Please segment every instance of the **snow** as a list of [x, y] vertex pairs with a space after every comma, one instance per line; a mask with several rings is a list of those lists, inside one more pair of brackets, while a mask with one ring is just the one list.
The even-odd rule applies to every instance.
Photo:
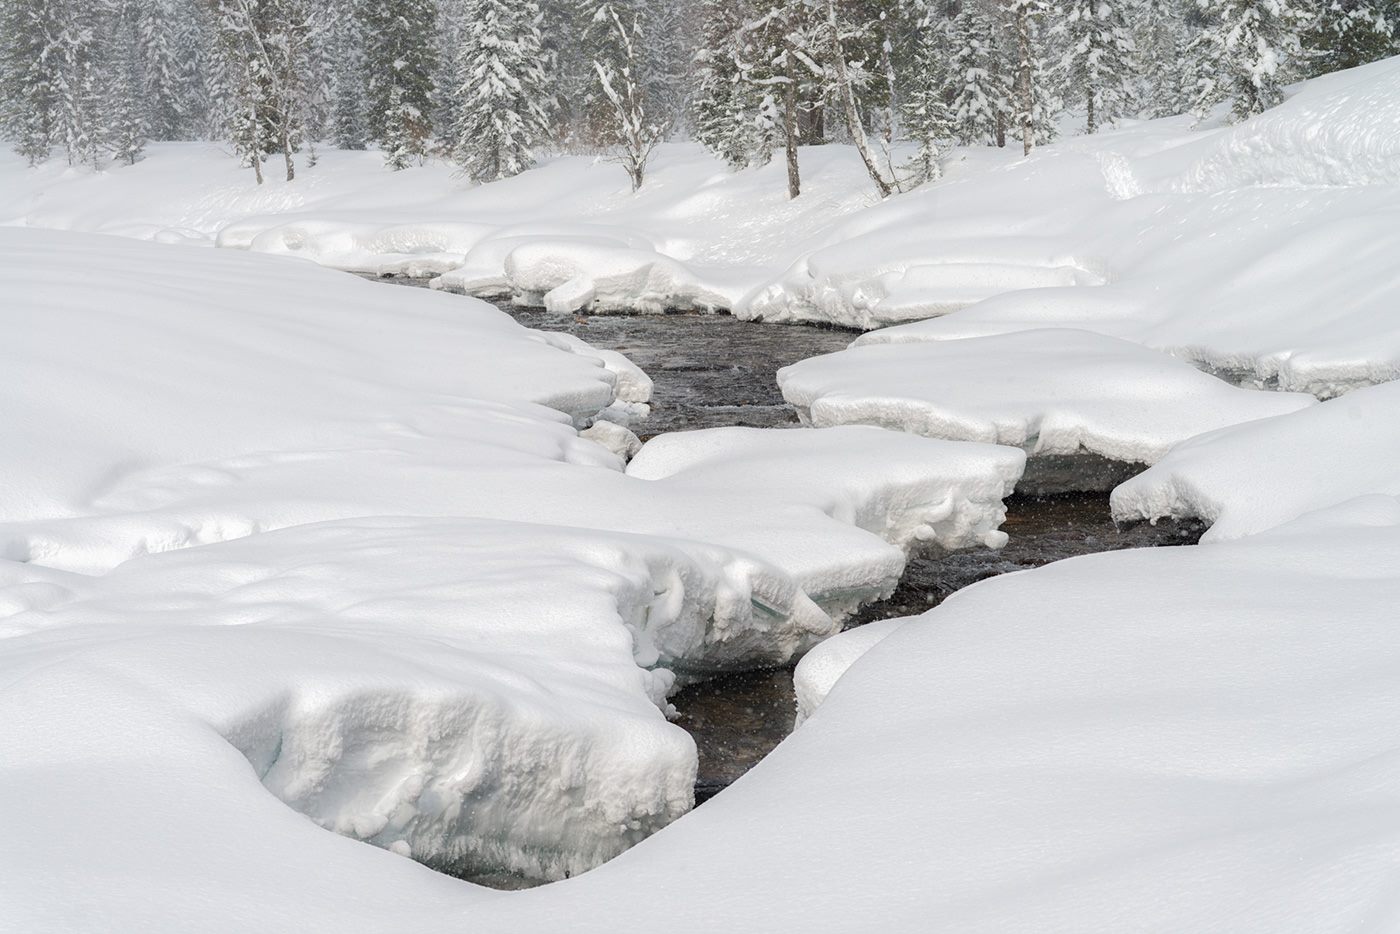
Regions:
[[[1400, 374], [1397, 249], [1400, 59], [1304, 84], [1278, 109], [1235, 127], [1188, 133], [1180, 119], [1133, 125], [1012, 161], [1005, 153], [958, 152], [944, 181], [873, 207], [849, 150], [803, 150], [807, 193], [788, 204], [779, 167], [729, 174], [689, 145], [667, 146], [636, 199], [617, 167], [567, 157], [500, 184], [469, 188], [442, 165], [386, 174], [376, 154], [331, 153], [294, 183], [255, 188], [225, 153], [203, 145], [154, 146], [146, 162], [104, 173], [0, 163], [0, 221], [0, 266], [0, 432], [0, 801], [6, 802], [0, 906], [17, 931], [240, 931], [657, 930], [1253, 931], [1390, 929], [1400, 842], [1394, 673], [1400, 662], [1400, 515], [1395, 384]], [[290, 258], [361, 271], [443, 276], [439, 286], [506, 294], [551, 306], [728, 307], [748, 317], [892, 327], [783, 375], [815, 423], [848, 403], [877, 426], [685, 433], [638, 445], [623, 423], [644, 416], [650, 384], [629, 362], [570, 338], [529, 332], [487, 305], [423, 290], [388, 290]], [[1157, 462], [1113, 497], [1120, 519], [1195, 515], [1213, 523], [1208, 547], [1111, 552], [995, 579], [960, 592], [924, 616], [837, 635], [844, 612], [891, 589], [911, 547], [999, 545], [1002, 497], [1021, 473], [1025, 447]], [[696, 750], [666, 702], [678, 681], [803, 655], [798, 674], [802, 728], [734, 786], [689, 816]], [[457, 870], [505, 869], [567, 881], [525, 893], [495, 893], [435, 874], [416, 861]]]
[[1092, 454], [1117, 461], [1155, 463], [1176, 443], [1212, 429], [1302, 409], [1316, 401], [1309, 395], [1238, 389], [1181, 361], [1132, 343], [1080, 330], [1046, 328], [975, 339], [866, 345], [803, 361], [781, 370], [778, 378], [785, 397], [811, 425], [871, 424], [930, 437], [1019, 446], [1034, 456]]
[[1111, 505], [1118, 521], [1180, 517], [1200, 518], [1211, 525], [1202, 541], [1223, 541], [1263, 532], [1301, 516], [1367, 494], [1400, 495], [1400, 381], [1352, 392], [1306, 411], [1212, 432], [1182, 444], [1154, 467], [1115, 489]]
[[872, 622], [838, 634], [816, 646], [802, 658], [794, 670], [794, 687], [797, 704], [796, 726], [800, 726], [813, 715], [841, 677], [863, 655], [907, 622], [905, 617]]
[[[505, 904], [505, 925], [528, 930], [568, 913], [574, 930], [643, 929], [662, 920], [674, 931], [783, 930], [1115, 931], [1125, 929], [1214, 931], [1355, 930], [1393, 920], [1394, 858], [1399, 848], [1394, 673], [1400, 648], [1391, 608], [1400, 597], [1400, 501], [1373, 496], [1258, 536], [1208, 547], [1135, 550], [1079, 558], [977, 584], [890, 634], [855, 661], [810, 720], [728, 792], [592, 874]], [[705, 897], [703, 912], [676, 912], [684, 897]]]
[[[631, 362], [566, 335], [534, 333], [482, 302], [422, 290], [392, 289], [282, 258], [49, 231], [0, 229], [0, 323], [7, 340], [0, 511], [0, 746], [31, 748], [42, 724], [60, 774], [46, 778], [39, 755], [0, 765], [7, 800], [43, 795], [32, 783], [92, 786], [56, 815], [114, 804], [150, 813], [265, 813], [254, 801], [260, 786], [321, 826], [434, 865], [559, 879], [603, 862], [690, 809], [696, 762], [692, 740], [665, 719], [676, 678], [788, 661], [840, 627], [841, 615], [895, 587], [909, 548], [928, 540], [949, 548], [1001, 545], [1002, 503], [1024, 464], [1020, 451], [931, 441], [887, 431], [704, 432], [655, 440], [623, 471], [636, 436], [602, 417], [644, 409], [652, 384]], [[89, 882], [130, 842], [95, 839], [66, 871]], [[67, 836], [33, 825], [11, 843], [40, 853]], [[149, 832], [136, 845], [162, 851], [176, 844]], [[243, 835], [221, 827], [209, 839], [221, 847]], [[279, 845], [276, 819], [254, 851]]]
[[1396, 253], [1400, 191], [1394, 169], [1400, 146], [1400, 59], [1391, 59], [1301, 85], [1279, 108], [1237, 126], [1192, 133], [1181, 118], [1145, 123], [1044, 147], [1024, 161], [970, 171], [834, 223], [823, 245], [799, 258], [785, 273], [749, 295], [735, 313], [767, 320], [818, 320], [870, 328], [898, 325], [884, 340], [944, 340], [1054, 327], [1089, 330], [1163, 350], [1239, 381], [1326, 396], [1400, 377], [1400, 331], [1390, 310], [1400, 296], [1400, 280], [1388, 258]]
[[0, 223], [110, 233], [174, 243], [197, 243], [301, 257], [320, 264], [362, 273], [439, 277], [436, 287], [490, 296], [512, 295], [566, 312], [589, 307], [643, 310], [727, 308], [793, 261], [832, 219], [864, 208], [874, 200], [859, 160], [847, 147], [803, 147], [804, 199], [788, 202], [781, 165], [730, 173], [695, 143], [665, 144], [658, 149], [643, 189], [634, 195], [620, 166], [585, 155], [552, 158], [525, 174], [478, 187], [459, 175], [456, 166], [436, 162], [399, 172], [386, 172], [380, 153], [327, 150], [291, 184], [272, 178], [261, 188], [219, 146], [160, 142], [137, 165], [94, 174], [52, 164], [28, 171], [14, 154], [0, 154]]

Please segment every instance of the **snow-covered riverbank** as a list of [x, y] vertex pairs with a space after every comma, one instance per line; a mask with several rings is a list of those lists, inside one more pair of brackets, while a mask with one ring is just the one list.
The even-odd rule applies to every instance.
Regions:
[[[1048, 148], [1024, 163], [980, 153], [946, 182], [872, 208], [849, 152], [813, 151], [807, 194], [789, 206], [773, 169], [735, 177], [675, 146], [635, 200], [612, 167], [564, 159], [504, 183], [438, 197], [457, 183], [437, 168], [390, 176], [337, 152], [294, 185], [253, 190], [222, 154], [160, 146], [145, 164], [101, 175], [0, 166], [0, 218], [25, 229], [0, 229], [3, 390], [0, 459], [0, 923], [19, 930], [596, 931], [1124, 930], [1262, 931], [1390, 927], [1400, 835], [1397, 814], [1400, 555], [1392, 386], [1358, 389], [1400, 375], [1397, 251], [1400, 60], [1314, 81], [1281, 108], [1240, 127], [1195, 135], [1168, 121]], [[690, 817], [695, 746], [665, 715], [676, 678], [790, 660], [838, 631], [843, 613], [892, 589], [911, 545], [998, 546], [1003, 503], [1026, 464], [1024, 447], [1157, 463], [1114, 496], [1122, 517], [1197, 516], [1219, 524], [1205, 546], [1083, 557], [971, 587], [925, 616], [827, 643], [808, 668], [801, 730], [731, 789]], [[746, 315], [870, 324], [951, 311], [950, 315], [866, 335], [858, 348], [791, 369], [785, 385], [817, 422], [876, 421], [890, 425], [663, 435], [628, 463], [579, 429], [639, 413], [650, 383], [620, 356], [523, 328], [483, 303], [421, 290], [389, 290], [288, 258], [288, 253], [340, 268], [446, 274], [445, 284], [517, 291], [550, 304], [721, 305]], [[400, 858], [561, 878], [622, 854], [594, 872], [528, 893], [490, 893]], [[1067, 348], [1094, 359], [1064, 373]], [[1259, 388], [1234, 388], [1187, 361]]]

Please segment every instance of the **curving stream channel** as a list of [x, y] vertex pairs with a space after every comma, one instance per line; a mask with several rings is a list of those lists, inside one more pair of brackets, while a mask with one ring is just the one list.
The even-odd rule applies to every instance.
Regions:
[[[797, 415], [777, 390], [776, 370], [805, 358], [845, 349], [856, 332], [815, 326], [745, 322], [726, 315], [695, 314], [575, 316], [500, 305], [527, 328], [571, 333], [595, 346], [622, 352], [654, 380], [651, 417], [633, 428], [643, 440], [666, 432], [728, 426], [798, 427]], [[980, 580], [1080, 555], [1129, 548], [1194, 544], [1203, 530], [1194, 524], [1163, 523], [1119, 528], [1111, 521], [1107, 493], [1070, 493], [1047, 496], [1017, 495], [1009, 499], [1004, 529], [1011, 539], [1003, 550], [913, 555], [898, 590], [888, 599], [865, 607], [845, 624], [847, 629], [877, 620], [921, 614], [958, 590]], [[670, 699], [679, 713], [677, 723], [692, 733], [700, 753], [695, 802], [698, 806], [731, 784], [771, 751], [791, 730], [795, 709], [791, 667], [726, 676], [686, 687]], [[471, 880], [503, 888], [519, 888], [524, 880], [492, 877]], [[422, 280], [386, 279], [381, 281], [421, 286]]]

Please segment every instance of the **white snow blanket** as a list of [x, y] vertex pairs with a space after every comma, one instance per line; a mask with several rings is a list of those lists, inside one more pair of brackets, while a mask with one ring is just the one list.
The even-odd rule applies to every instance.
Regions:
[[[1210, 547], [1136, 550], [1080, 558], [978, 584], [885, 637], [845, 673], [810, 720], [733, 788], [613, 862], [577, 880], [503, 903], [504, 928], [535, 931], [566, 915], [572, 930], [714, 930], [1028, 932], [1195, 931], [1199, 932], [1354, 931], [1393, 927], [1400, 810], [1399, 699], [1392, 675], [1400, 664], [1400, 635], [1392, 609], [1400, 599], [1400, 501], [1375, 496], [1258, 536]], [[676, 912], [678, 903], [702, 903], [704, 911]]]
[[1400, 381], [1356, 391], [1306, 411], [1218, 431], [1182, 444], [1154, 467], [1121, 485], [1112, 493], [1113, 516], [1120, 521], [1164, 518], [1200, 518], [1211, 525], [1202, 541], [1223, 541], [1267, 530], [1306, 513], [1370, 493], [1400, 495]]
[[777, 375], [785, 398], [796, 407], [805, 422], [820, 427], [847, 424], [877, 425], [930, 437], [1022, 446], [1034, 455], [1093, 454], [1116, 461], [1154, 463], [1179, 441], [1217, 428], [1302, 409], [1317, 401], [1309, 395], [1239, 389], [1182, 361], [1129, 342], [1079, 330], [1046, 328], [976, 339], [866, 345], [798, 362]]
[[694, 143], [666, 144], [656, 152], [643, 189], [634, 195], [622, 167], [593, 156], [554, 157], [516, 178], [475, 186], [451, 164], [436, 162], [398, 172], [388, 171], [379, 152], [323, 151], [315, 166], [302, 166], [292, 184], [273, 176], [261, 187], [221, 146], [199, 143], [158, 143], [135, 166], [113, 166], [97, 175], [52, 162], [32, 171], [14, 153], [0, 151], [0, 223], [110, 233], [176, 243], [197, 243], [301, 257], [327, 266], [365, 273], [437, 278], [436, 287], [486, 296], [510, 296], [559, 311], [598, 310], [726, 309], [794, 261], [833, 220], [869, 206], [876, 198], [859, 160], [850, 146], [803, 147], [804, 197], [789, 202], [781, 164], [735, 173]]
[[910, 620], [905, 617], [872, 622], [843, 632], [821, 643], [805, 655], [794, 669], [794, 687], [797, 706], [795, 726], [800, 726], [815, 712], [838, 681], [855, 662], [872, 648]]
[[[0, 668], [0, 749], [35, 751], [0, 758], [1, 801], [11, 808], [75, 782], [103, 792], [90, 806], [151, 815], [199, 811], [210, 786], [228, 796], [207, 807], [258, 814], [257, 783], [324, 827], [442, 866], [556, 878], [593, 867], [690, 809], [696, 754], [689, 737], [665, 720], [675, 676], [786, 661], [839, 628], [839, 615], [894, 588], [912, 542], [930, 538], [950, 548], [1001, 544], [1002, 502], [1021, 471], [1021, 454], [990, 446], [944, 444], [874, 429], [840, 433], [782, 432], [728, 442], [751, 486], [739, 482], [730, 460], [671, 454], [672, 471], [624, 473], [622, 458], [576, 430], [626, 400], [643, 405], [651, 384], [631, 363], [568, 337], [531, 332], [484, 303], [422, 290], [389, 289], [292, 260], [68, 233], [0, 229], [0, 329], [6, 377], [0, 400]], [[198, 852], [155, 835], [128, 832], [79, 848], [76, 827], [6, 841], [34, 853], [87, 849], [95, 862], [75, 874], [87, 884], [126, 848]], [[231, 830], [192, 819], [179, 829], [224, 848]], [[593, 424], [592, 436], [625, 443], [620, 434]]]
[[874, 340], [949, 339], [1048, 327], [1088, 329], [1165, 350], [1238, 379], [1326, 396], [1400, 376], [1400, 272], [1393, 261], [1400, 244], [1400, 58], [1300, 84], [1282, 106], [1235, 127], [1191, 132], [1185, 118], [1148, 123], [1044, 147], [1023, 162], [962, 174], [841, 221], [827, 233], [827, 244], [801, 257], [783, 276], [746, 298], [735, 313], [767, 320], [821, 320], [870, 328], [955, 312]]

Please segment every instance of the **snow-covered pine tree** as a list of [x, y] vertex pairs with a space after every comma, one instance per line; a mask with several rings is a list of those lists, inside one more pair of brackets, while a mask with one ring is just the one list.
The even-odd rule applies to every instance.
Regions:
[[328, 27], [329, 87], [329, 130], [331, 138], [340, 149], [363, 150], [368, 141], [366, 82], [364, 41], [360, 31], [360, 18], [355, 15], [353, 0], [343, 0], [334, 8]]
[[936, 9], [928, 8], [916, 26], [916, 40], [905, 64], [905, 93], [902, 106], [904, 136], [918, 144], [918, 152], [905, 168], [915, 185], [940, 178], [942, 172], [941, 160], [946, 143], [956, 135], [953, 112], [948, 99], [949, 71], [952, 41], [951, 20]]
[[1317, 75], [1354, 67], [1400, 53], [1400, 0], [1321, 0], [1318, 14], [1311, 29], [1303, 36], [1309, 74]]
[[590, 80], [583, 83], [578, 108], [580, 137], [588, 147], [609, 148], [622, 142], [615, 109], [598, 78], [599, 64], [608, 74], [619, 75], [627, 68], [643, 94], [652, 71], [651, 49], [634, 45], [629, 53], [628, 44], [615, 26], [621, 22], [629, 33], [648, 34], [647, 21], [648, 6], [641, 0], [577, 0], [580, 34]]
[[386, 164], [396, 169], [404, 168], [426, 156], [432, 136], [433, 78], [436, 68], [433, 36], [437, 26], [434, 0], [363, 0], [359, 8], [365, 44], [369, 135], [385, 150]]
[[1067, 100], [1076, 98], [1086, 106], [1085, 132], [1093, 134], [1103, 122], [1112, 120], [1122, 115], [1131, 103], [1133, 66], [1136, 49], [1119, 0], [1062, 0], [1062, 6], [1052, 30], [1052, 37], [1060, 43], [1061, 53], [1057, 71]]
[[1010, 33], [1013, 56], [1012, 91], [1012, 121], [1022, 141], [1024, 154], [1029, 155], [1035, 146], [1053, 139], [1056, 102], [1047, 79], [1043, 37], [1043, 21], [1050, 8], [1048, 0], [1006, 0], [1003, 8]]
[[655, 149], [665, 138], [669, 127], [652, 119], [648, 113], [642, 76], [643, 66], [642, 50], [645, 39], [642, 22], [634, 11], [627, 20], [617, 7], [609, 7], [607, 13], [611, 20], [620, 54], [618, 63], [610, 64], [596, 58], [594, 64], [602, 91], [613, 111], [615, 127], [609, 134], [614, 140], [615, 157], [627, 171], [633, 192], [642, 187], [650, 158]]
[[50, 0], [61, 9], [61, 27], [54, 41], [45, 53], [55, 61], [55, 110], [54, 131], [57, 143], [64, 147], [70, 164], [100, 167], [106, 146], [105, 99], [99, 38], [102, 34], [104, 5], [75, 0]]
[[[106, 138], [112, 157], [131, 166], [140, 159], [150, 135], [149, 116], [152, 112], [151, 101], [146, 97], [150, 84], [147, 69], [151, 63], [146, 46], [148, 24], [144, 20], [147, 12], [141, 0], [116, 0], [109, 27], [105, 74], [107, 100], [106, 113]], [[177, 132], [179, 116], [176, 112], [175, 122], [167, 126], [168, 133]]]
[[0, 132], [32, 166], [49, 157], [54, 142], [58, 79], [55, 59], [49, 53], [62, 29], [60, 5], [43, 0], [0, 0]]
[[952, 117], [957, 140], [964, 145], [991, 143], [1004, 146], [1004, 127], [1011, 111], [1010, 88], [1004, 63], [1005, 56], [1001, 48], [999, 24], [981, 0], [965, 0], [951, 27], [952, 50], [949, 72]]
[[168, 140], [183, 138], [187, 123], [186, 102], [186, 75], [180, 57], [179, 33], [181, 16], [187, 12], [178, 0], [145, 0], [134, 9], [122, 13], [123, 17], [135, 17], [135, 28], [139, 37], [141, 59], [139, 65], [143, 82], [143, 92], [151, 134], [157, 139]]
[[549, 118], [542, 106], [548, 95], [547, 78], [540, 62], [539, 8], [532, 0], [467, 0], [467, 19], [463, 33], [459, 71], [465, 80], [457, 95], [459, 112], [449, 137], [455, 158], [473, 180], [484, 182], [516, 175], [533, 165], [535, 151], [548, 136]]
[[1257, 114], [1281, 102], [1283, 86], [1300, 73], [1301, 35], [1310, 26], [1311, 16], [1305, 0], [1197, 0], [1198, 6], [1209, 18], [1195, 47], [1198, 60], [1207, 71], [1195, 108], [1201, 114], [1217, 100], [1230, 100], [1234, 119], [1241, 120]]
[[648, 68], [644, 76], [645, 93], [655, 117], [662, 122], [677, 128], [685, 123], [690, 89], [691, 66], [698, 38], [696, 31], [697, 18], [692, 0], [638, 0], [649, 42]]
[[745, 80], [742, 47], [744, 27], [749, 23], [746, 6], [735, 0], [701, 0], [700, 16], [702, 27], [701, 44], [695, 56], [695, 88], [690, 107], [690, 121], [694, 138], [733, 168], [741, 168], [751, 164], [760, 142], [757, 126], [757, 113], [762, 99], [752, 84]]
[[1195, 100], [1197, 78], [1191, 65], [1192, 32], [1185, 15], [1184, 4], [1194, 0], [1136, 0], [1130, 8], [1129, 23], [1134, 37], [1135, 55], [1130, 71], [1135, 75], [1135, 95], [1145, 115], [1152, 117], [1166, 117], [1189, 112]]

